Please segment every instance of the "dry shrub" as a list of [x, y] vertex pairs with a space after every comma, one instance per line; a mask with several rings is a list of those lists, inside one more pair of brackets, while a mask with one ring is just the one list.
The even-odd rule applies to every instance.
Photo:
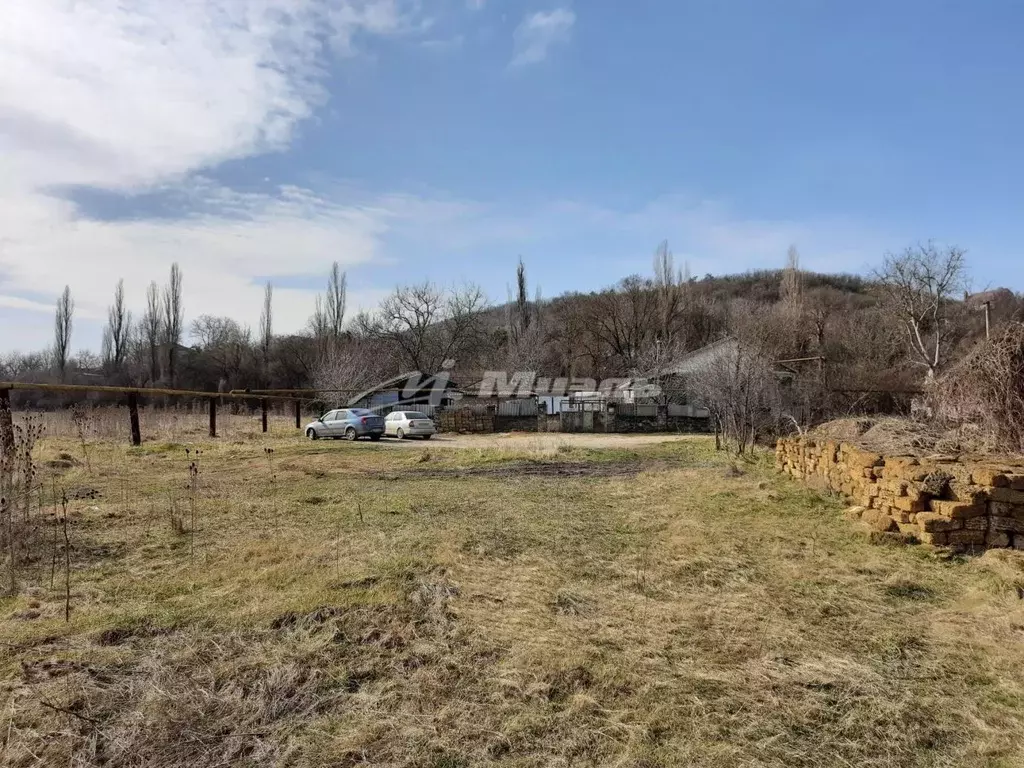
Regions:
[[810, 431], [813, 436], [851, 443], [888, 455], [901, 455], [929, 453], [946, 449], [942, 447], [947, 438], [931, 425], [917, 421], [894, 417], [876, 418], [843, 418], [823, 423]]
[[938, 381], [933, 395], [936, 416], [949, 425], [976, 424], [997, 442], [999, 448], [1005, 451], [1024, 452], [1024, 323], [1012, 323], [996, 338], [979, 344], [962, 360], [955, 365]]

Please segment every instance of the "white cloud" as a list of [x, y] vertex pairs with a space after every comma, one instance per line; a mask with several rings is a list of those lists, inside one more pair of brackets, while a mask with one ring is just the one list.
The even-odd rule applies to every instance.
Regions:
[[544, 61], [551, 47], [569, 40], [576, 18], [574, 12], [565, 8], [560, 8], [547, 12], [541, 11], [526, 16], [513, 33], [514, 51], [510, 66], [515, 67], [538, 63]]
[[[285, 188], [258, 195], [243, 195], [196, 179], [195, 174], [225, 161], [287, 148], [297, 125], [327, 99], [322, 83], [329, 54], [356, 55], [361, 37], [414, 33], [429, 25], [417, 15], [418, 0], [124, 0], [35, 0], [4, 7], [0, 42], [0, 309], [36, 312], [67, 283], [72, 286], [81, 319], [99, 318], [115, 281], [123, 275], [130, 295], [139, 298], [150, 279], [162, 280], [172, 260], [180, 261], [189, 282], [189, 315], [211, 312], [249, 317], [259, 287], [249, 285], [249, 276], [322, 272], [333, 258], [351, 265], [379, 258], [378, 238], [402, 206], [394, 198], [366, 207], [333, 203], [302, 189]], [[181, 189], [197, 212], [181, 220], [101, 221], [85, 217], [60, 191], [75, 186], [134, 194], [154, 189]], [[281, 304], [295, 303], [277, 310], [282, 325], [299, 326], [307, 313], [301, 291], [280, 291]]]
[[[460, 216], [467, 209], [457, 203], [434, 202], [395, 194], [351, 203], [329, 199], [302, 188], [282, 187], [270, 193], [244, 194], [199, 180], [188, 187], [189, 206], [197, 212], [183, 218], [106, 221], [78, 217], [71, 203], [39, 195], [27, 197], [16, 207], [0, 206], [0, 228], [7, 243], [0, 256], [0, 297], [0, 306], [33, 310], [46, 305], [10, 297], [11, 289], [35, 295], [55, 295], [66, 283], [72, 287], [80, 317], [101, 317], [116, 280], [123, 277], [131, 305], [140, 310], [146, 286], [152, 280], [163, 282], [170, 264], [179, 261], [186, 280], [186, 310], [190, 317], [203, 313], [228, 315], [253, 324], [258, 316], [261, 288], [252, 277], [291, 278], [304, 275], [325, 275], [331, 261], [338, 260], [344, 269], [385, 260], [381, 239], [395, 227], [418, 227]], [[313, 290], [278, 291], [276, 314], [281, 331], [302, 327], [311, 310]]]
[[[329, 51], [355, 56], [363, 35], [421, 34], [430, 24], [416, 13], [416, 0], [157, 0], [34, 0], [5, 6], [0, 27], [0, 318], [25, 318], [3, 326], [0, 347], [28, 349], [48, 341], [52, 302], [66, 283], [71, 286], [77, 305], [75, 346], [97, 345], [104, 311], [116, 281], [123, 276], [132, 309], [140, 310], [147, 283], [165, 280], [170, 263], [178, 260], [184, 270], [186, 315], [225, 314], [254, 325], [259, 313], [262, 286], [253, 284], [254, 277], [279, 278], [274, 316], [281, 332], [301, 328], [310, 312], [313, 293], [282, 279], [324, 274], [335, 258], [346, 267], [388, 263], [386, 248], [395, 239], [409, 242], [436, 280], [445, 265], [422, 258], [471, 253], [477, 258], [461, 260], [469, 278], [478, 278], [480, 253], [510, 250], [539, 258], [587, 235], [595, 252], [623, 252], [624, 264], [593, 265], [589, 272], [611, 282], [628, 271], [647, 269], [653, 244], [668, 236], [681, 259], [690, 254], [696, 272], [781, 264], [789, 242], [798, 241], [807, 265], [814, 266], [815, 243], [843, 242], [835, 227], [749, 221], [721, 207], [672, 197], [626, 212], [579, 203], [550, 203], [525, 211], [495, 210], [479, 204], [406, 195], [368, 195], [342, 188], [268, 187], [254, 193], [228, 189], [199, 175], [220, 162], [287, 148], [296, 127], [327, 98], [321, 83]], [[75, 185], [133, 195], [152, 192], [171, 197], [185, 213], [177, 218], [98, 220], [87, 216], [58, 190]], [[551, 46], [568, 39], [576, 16], [563, 9], [528, 16], [516, 32], [515, 66], [542, 61]], [[381, 292], [356, 285], [349, 302], [355, 308], [374, 304]], [[407, 264], [404, 271], [383, 272], [385, 283], [418, 277]], [[581, 263], [590, 253], [572, 253]]]

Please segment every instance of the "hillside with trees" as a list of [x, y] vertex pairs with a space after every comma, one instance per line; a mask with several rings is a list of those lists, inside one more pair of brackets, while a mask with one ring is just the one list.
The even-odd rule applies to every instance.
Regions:
[[[725, 337], [738, 339], [759, 358], [792, 368], [808, 402], [816, 404], [806, 419], [820, 420], [839, 413], [906, 408], [905, 394], [919, 391], [951, 366], [973, 354], [988, 332], [995, 333], [1024, 317], [1024, 298], [1004, 289], [968, 294], [968, 267], [963, 250], [924, 243], [884, 257], [872, 275], [820, 274], [801, 269], [796, 248], [791, 248], [781, 269], [720, 276], [691, 276], [686, 265], [677, 265], [666, 242], [655, 251], [651, 274], [628, 276], [604, 290], [543, 299], [522, 260], [510, 280], [506, 301], [493, 304], [475, 284], [452, 287], [427, 283], [397, 286], [374, 311], [347, 314], [347, 277], [336, 262], [328, 274], [324, 292], [313, 299], [308, 327], [299, 332], [277, 333], [273, 321], [273, 285], [266, 286], [259, 328], [253, 330], [232, 318], [203, 315], [187, 320], [187, 277], [175, 263], [164, 284], [150, 283], [139, 318], [130, 313], [122, 281], [114, 285], [101, 352], [71, 355], [74, 325], [73, 285], [66, 287], [56, 305], [53, 348], [29, 353], [9, 353], [0, 358], [0, 380], [174, 387], [210, 391], [251, 388], [361, 389], [406, 370], [433, 373], [454, 359], [456, 380], [471, 381], [484, 370], [533, 370], [544, 376], [656, 378], [689, 353]], [[20, 403], [57, 404], [37, 394], [19, 393]]]

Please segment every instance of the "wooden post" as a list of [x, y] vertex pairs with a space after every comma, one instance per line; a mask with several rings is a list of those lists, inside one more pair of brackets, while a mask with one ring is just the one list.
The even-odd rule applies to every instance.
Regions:
[[267, 434], [268, 428], [268, 406], [266, 398], [261, 398], [261, 416], [262, 432]]
[[5, 455], [13, 454], [14, 442], [13, 423], [9, 389], [0, 389], [0, 454]]
[[302, 426], [301, 421], [301, 401], [296, 400], [295, 405], [295, 425], [296, 429], [301, 429]]
[[985, 324], [986, 340], [990, 340], [990, 323], [991, 301], [984, 301], [985, 320]]
[[133, 446], [138, 446], [142, 443], [138, 407], [138, 395], [135, 393], [129, 393], [128, 398], [128, 404], [130, 420], [131, 436], [131, 441]]
[[209, 400], [209, 435], [212, 439], [217, 437], [217, 403], [216, 398], [212, 397]]

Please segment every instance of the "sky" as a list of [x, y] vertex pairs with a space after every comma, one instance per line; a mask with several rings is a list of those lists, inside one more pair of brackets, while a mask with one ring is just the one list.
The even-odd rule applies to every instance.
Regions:
[[696, 276], [781, 267], [792, 243], [806, 269], [866, 273], [888, 253], [925, 240], [965, 247], [974, 287], [1024, 289], [1024, 45], [1024, 5], [1016, 0], [862, 0], [856, 3], [784, 0], [182, 0], [5, 0], [0, 33], [0, 351], [39, 349], [51, 343], [55, 297], [69, 284], [77, 306], [73, 347], [98, 349], [107, 304], [120, 277], [135, 313], [140, 313], [149, 281], [165, 282], [172, 261], [183, 269], [186, 316], [227, 315], [256, 326], [265, 281], [275, 284], [275, 329], [282, 333], [303, 328], [333, 260], [348, 272], [350, 309], [371, 308], [396, 285], [428, 279], [442, 285], [480, 284], [494, 303], [504, 301], [519, 257], [545, 296], [604, 288], [631, 273], [650, 274], [653, 253], [663, 239]]

